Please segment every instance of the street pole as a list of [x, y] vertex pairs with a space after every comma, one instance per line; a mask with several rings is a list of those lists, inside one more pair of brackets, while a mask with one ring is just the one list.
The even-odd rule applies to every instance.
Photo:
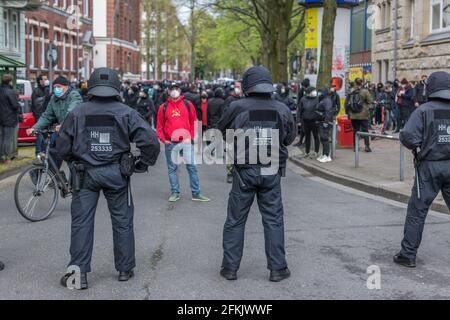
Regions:
[[[52, 59], [48, 59], [49, 65], [49, 76], [50, 88], [52, 88], [53, 78], [54, 74], [53, 76], [53, 63]], [[50, 41], [49, 48], [49, 49], [53, 48], [53, 41]]]
[[394, 43], [393, 62], [393, 80], [397, 79], [397, 61], [398, 41], [398, 0], [394, 0]]
[[76, 80], [78, 84], [80, 80], [79, 77], [80, 77], [79, 70], [80, 52], [80, 33], [79, 14], [79, 10], [77, 10], [77, 45], [76, 64]]

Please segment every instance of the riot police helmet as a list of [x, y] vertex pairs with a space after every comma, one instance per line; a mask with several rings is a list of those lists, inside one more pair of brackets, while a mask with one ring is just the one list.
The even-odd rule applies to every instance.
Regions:
[[118, 73], [114, 70], [109, 68], [99, 68], [94, 70], [88, 82], [88, 95], [98, 97], [116, 97], [120, 95], [121, 85]]
[[431, 74], [427, 81], [426, 86], [426, 92], [429, 99], [441, 99], [450, 100], [450, 74], [443, 71], [439, 71]]
[[274, 93], [275, 89], [273, 85], [272, 76], [269, 70], [262, 66], [255, 66], [248, 69], [244, 74], [242, 84], [243, 90], [245, 94], [258, 93], [263, 93], [269, 94]]

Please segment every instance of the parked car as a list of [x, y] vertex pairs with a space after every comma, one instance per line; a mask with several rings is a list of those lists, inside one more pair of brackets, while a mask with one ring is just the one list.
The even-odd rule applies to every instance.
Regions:
[[33, 89], [33, 87], [31, 81], [22, 79], [18, 79], [17, 82], [17, 90], [19, 93], [19, 95], [25, 96], [29, 96], [31, 97]]
[[26, 130], [33, 127], [36, 122], [35, 118], [31, 110], [31, 96], [25, 96], [21, 95], [19, 98], [19, 102], [22, 108], [22, 112], [24, 121], [19, 125], [18, 140], [19, 144], [28, 143], [36, 143], [36, 137], [31, 135], [31, 137], [27, 135]]

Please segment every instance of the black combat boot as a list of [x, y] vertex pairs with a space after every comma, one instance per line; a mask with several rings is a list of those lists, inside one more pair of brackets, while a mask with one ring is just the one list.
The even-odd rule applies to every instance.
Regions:
[[276, 271], [272, 270], [270, 273], [270, 281], [273, 282], [279, 282], [288, 278], [291, 276], [291, 273], [289, 269], [288, 268], [284, 268], [286, 269]]
[[[76, 288], [74, 289], [80, 290], [84, 290], [88, 289], [87, 273], [81, 273], [80, 276], [81, 276], [80, 283], [80, 288]], [[69, 279], [74, 273], [68, 273], [62, 277], [60, 283], [62, 286], [68, 288], [68, 284], [67, 283]]]
[[224, 278], [230, 281], [237, 280], [237, 273], [236, 271], [225, 268], [222, 268], [220, 272], [220, 275]]
[[399, 253], [400, 254], [395, 255], [393, 259], [394, 263], [401, 265], [405, 267], [411, 268], [415, 268], [416, 267], [416, 263], [415, 259], [408, 258], [404, 256]]
[[134, 277], [134, 271], [132, 270], [130, 271], [124, 272], [120, 271], [119, 274], [118, 281], [122, 282], [126, 282], [127, 281], [133, 277]]

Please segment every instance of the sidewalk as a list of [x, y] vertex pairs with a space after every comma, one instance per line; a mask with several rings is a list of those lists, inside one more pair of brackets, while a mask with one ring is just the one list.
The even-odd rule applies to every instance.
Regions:
[[[398, 141], [384, 140], [377, 139], [371, 142], [372, 153], [360, 152], [360, 164], [358, 169], [355, 168], [355, 154], [352, 149], [336, 149], [336, 159], [330, 163], [323, 164], [314, 159], [305, 159], [300, 157], [301, 152], [299, 148], [291, 148], [290, 153], [292, 162], [315, 175], [331, 181], [369, 193], [405, 203], [409, 201], [415, 178], [412, 153], [405, 148], [405, 182], [400, 182], [400, 146]], [[439, 212], [450, 213], [440, 193], [433, 204], [432, 209]], [[361, 141], [362, 151], [365, 144]]]
[[33, 145], [28, 147], [19, 147], [18, 157], [12, 161], [8, 164], [0, 164], [0, 180], [1, 180], [18, 173], [26, 166], [30, 164], [35, 158], [35, 149]]

